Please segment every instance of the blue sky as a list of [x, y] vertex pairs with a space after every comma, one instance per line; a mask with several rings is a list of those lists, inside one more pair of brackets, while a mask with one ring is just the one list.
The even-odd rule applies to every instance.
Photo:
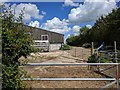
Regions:
[[71, 0], [66, 0], [63, 2], [10, 2], [6, 4], [6, 7], [10, 5], [9, 4], [11, 5], [13, 9], [15, 9], [16, 14], [16, 18], [18, 16], [22, 8], [25, 7], [24, 14], [25, 14], [24, 18], [24, 22], [25, 24], [33, 27], [42, 28], [47, 30], [64, 34], [65, 39], [70, 36], [70, 34], [78, 35], [79, 33], [79, 29], [83, 27], [84, 26], [88, 26], [86, 27], [91, 28], [94, 24], [97, 19], [101, 17], [100, 16], [104, 15], [104, 16], [111, 12], [113, 8], [114, 9], [117, 8], [120, 4], [120, 2], [116, 2], [113, 0], [102, 0], [102, 2], [97, 2], [97, 0], [92, 0], [95, 2], [91, 2], [91, 0], [84, 0], [84, 2], [74, 2]]

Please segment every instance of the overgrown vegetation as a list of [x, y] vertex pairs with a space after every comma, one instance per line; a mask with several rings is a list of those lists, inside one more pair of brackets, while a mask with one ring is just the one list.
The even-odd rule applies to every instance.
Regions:
[[2, 13], [2, 19], [1, 17], [2, 21], [2, 66], [3, 64], [2, 73], [2, 77], [3, 81], [2, 84], [2, 88], [3, 90], [7, 89], [12, 90], [20, 90], [24, 88], [24, 85], [22, 83], [21, 79], [20, 79], [23, 75], [24, 74], [23, 71], [20, 70], [18, 66], [19, 66], [20, 62], [17, 60], [22, 56], [24, 56], [26, 59], [28, 54], [29, 56], [29, 52], [30, 53], [34, 50], [32, 46], [31, 48], [32, 39], [31, 41], [29, 34], [26, 31], [24, 27], [23, 20], [22, 22], [23, 16], [23, 11], [21, 11], [21, 13], [18, 18], [15, 18], [14, 14], [13, 13], [13, 9], [12, 11], [10, 7], [9, 8], [5, 9], [7, 8], [2, 9], [4, 10]]
[[89, 57], [87, 62], [90, 63], [97, 63], [98, 61], [98, 59], [96, 55], [94, 53], [93, 55]]
[[90, 63], [111, 63], [113, 61], [103, 58], [105, 57], [99, 56], [98, 56], [95, 54], [93, 54], [93, 55], [89, 57], [87, 62]]
[[62, 50], [70, 50], [71, 48], [69, 45], [65, 44], [59, 49]]
[[68, 45], [73, 46], [80, 46], [81, 44], [80, 40], [81, 42], [81, 40], [79, 36], [70, 36], [69, 39], [68, 37], [66, 41]]

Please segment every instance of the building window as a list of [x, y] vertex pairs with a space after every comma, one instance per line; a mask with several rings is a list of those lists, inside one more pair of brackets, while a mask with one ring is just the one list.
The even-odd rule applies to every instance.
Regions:
[[42, 35], [41, 38], [41, 40], [48, 40], [48, 35]]

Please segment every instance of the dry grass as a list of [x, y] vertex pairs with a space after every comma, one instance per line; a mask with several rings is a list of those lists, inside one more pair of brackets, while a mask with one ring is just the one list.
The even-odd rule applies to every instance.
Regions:
[[[89, 70], [87, 66], [77, 67], [73, 66], [75, 67], [65, 66], [66, 67], [60, 66], [62, 67], [58, 66], [53, 67], [47, 66], [40, 66], [34, 67], [30, 66], [32, 67], [23, 67], [28, 73], [31, 77], [45, 77], [43, 78], [52, 77], [62, 77], [60, 78], [67, 77], [71, 77], [78, 78], [76, 77], [83, 78], [103, 78], [105, 77], [101, 75]], [[90, 49], [86, 49], [79, 47], [75, 47], [71, 50], [67, 51], [57, 51], [53, 52], [39, 53], [33, 54], [33, 55], [28, 57], [27, 61], [33, 63], [31, 62], [48, 63], [76, 63], [77, 62], [81, 63], [85, 63], [90, 55]], [[100, 88], [110, 82], [108, 81], [24, 81], [25, 84], [27, 84], [27, 87], [38, 88]], [[20, 61], [23, 62], [26, 60], [22, 57], [21, 59], [20, 57]], [[76, 48], [76, 52], [75, 54], [75, 50]]]

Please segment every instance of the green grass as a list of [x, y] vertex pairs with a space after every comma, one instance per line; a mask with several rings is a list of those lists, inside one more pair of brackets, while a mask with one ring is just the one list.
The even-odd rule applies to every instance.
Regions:
[[71, 48], [72, 47], [66, 44], [65, 44], [59, 49], [62, 50], [70, 50]]

